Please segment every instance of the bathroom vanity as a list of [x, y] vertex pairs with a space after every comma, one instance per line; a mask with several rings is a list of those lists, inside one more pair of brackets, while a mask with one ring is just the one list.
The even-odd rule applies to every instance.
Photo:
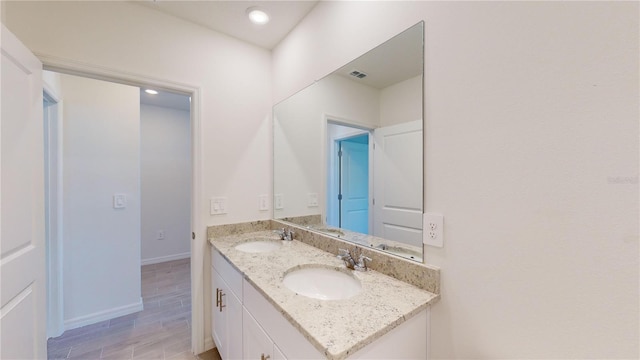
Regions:
[[[346, 269], [344, 263], [334, 254], [296, 240], [283, 242], [271, 229], [224, 236], [211, 237], [212, 321], [212, 337], [223, 359], [410, 359], [426, 359], [428, 352], [429, 308], [440, 296], [374, 270], [356, 271]], [[309, 291], [308, 286], [320, 285]]]
[[[273, 172], [274, 176], [273, 220], [209, 227], [208, 233], [211, 246], [211, 291], [212, 337], [223, 359], [428, 359], [429, 307], [439, 299], [439, 269], [423, 264], [423, 86], [424, 23], [420, 22], [274, 106]], [[273, 232], [282, 228], [282, 239]], [[293, 228], [294, 237], [286, 229]]]

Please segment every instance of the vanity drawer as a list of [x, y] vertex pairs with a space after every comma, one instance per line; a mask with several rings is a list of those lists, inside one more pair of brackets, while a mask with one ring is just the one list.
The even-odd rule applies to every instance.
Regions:
[[234, 268], [215, 248], [211, 248], [211, 260], [212, 266], [220, 275], [228, 285], [231, 290], [241, 302], [243, 298], [242, 285], [243, 280], [242, 276], [239, 271]]
[[325, 357], [273, 306], [267, 299], [246, 280], [243, 280], [244, 306], [246, 309], [255, 319], [281, 351], [287, 359], [325, 359]]

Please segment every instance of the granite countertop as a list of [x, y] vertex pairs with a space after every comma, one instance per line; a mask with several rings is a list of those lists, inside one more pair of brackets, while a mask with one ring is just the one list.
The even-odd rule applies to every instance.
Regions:
[[334, 255], [298, 241], [283, 241], [281, 247], [275, 251], [260, 253], [247, 253], [234, 249], [237, 244], [257, 238], [267, 238], [278, 240], [278, 236], [271, 231], [255, 232], [218, 237], [208, 240], [231, 264], [243, 274], [244, 278], [266, 297], [285, 318], [317, 349], [329, 359], [343, 359], [369, 344], [438, 300], [439, 296], [373, 270], [351, 273], [362, 283], [362, 291], [353, 297], [345, 300], [318, 300], [299, 295], [285, 287], [282, 282], [285, 273], [288, 269], [305, 264], [316, 264], [346, 269], [342, 261]]

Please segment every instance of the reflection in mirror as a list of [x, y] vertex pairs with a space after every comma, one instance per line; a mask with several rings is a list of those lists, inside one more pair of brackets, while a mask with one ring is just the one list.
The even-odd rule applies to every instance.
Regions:
[[290, 222], [361, 245], [422, 262], [423, 159], [423, 22], [417, 24], [282, 102], [274, 106], [274, 218]]

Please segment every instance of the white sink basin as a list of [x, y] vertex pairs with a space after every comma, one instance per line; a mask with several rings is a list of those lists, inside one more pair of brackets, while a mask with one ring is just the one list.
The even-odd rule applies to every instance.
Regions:
[[284, 286], [300, 295], [312, 298], [324, 300], [338, 300], [351, 298], [360, 292], [362, 288], [360, 281], [351, 274], [346, 269], [317, 265], [303, 265], [300, 267], [295, 267], [286, 271], [283, 281]]
[[268, 252], [273, 251], [278, 249], [283, 245], [281, 240], [268, 239], [256, 239], [241, 243], [235, 246], [237, 250], [250, 253], [257, 253]]

